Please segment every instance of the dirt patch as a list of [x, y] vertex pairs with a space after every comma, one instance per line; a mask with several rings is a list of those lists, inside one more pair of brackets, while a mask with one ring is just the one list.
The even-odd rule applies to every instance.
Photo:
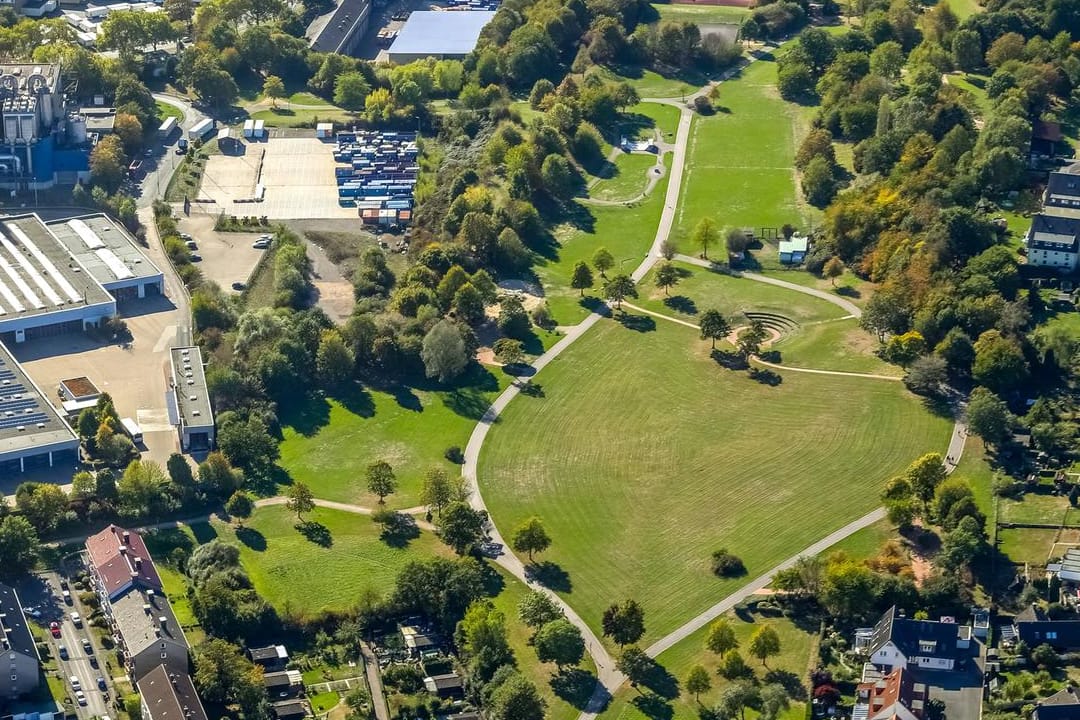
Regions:
[[504, 364], [496, 360], [494, 352], [491, 347], [480, 347], [477, 351], [476, 356], [476, 360], [483, 365], [498, 367], [502, 367]]
[[911, 565], [914, 583], [917, 587], [921, 588], [926, 579], [930, 577], [933, 573], [933, 564], [929, 559], [921, 555], [911, 552]]
[[344, 277], [340, 269], [331, 260], [322, 248], [308, 241], [306, 245], [308, 257], [312, 264], [313, 284], [315, 303], [336, 323], [341, 324], [351, 315], [355, 302], [352, 283]]
[[[777, 330], [773, 328], [765, 328], [766, 332], [768, 333], [769, 337], [761, 343], [761, 347], [767, 347], [781, 339], [781, 333]], [[742, 332], [750, 328], [747, 326], [740, 326], [733, 329], [731, 333], [724, 339], [732, 345], [737, 346], [738, 339]]]

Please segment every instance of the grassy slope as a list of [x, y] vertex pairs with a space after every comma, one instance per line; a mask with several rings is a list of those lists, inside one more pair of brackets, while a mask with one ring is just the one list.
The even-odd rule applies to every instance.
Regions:
[[[666, 174], [648, 197], [630, 209], [623, 206], [587, 206], [579, 204], [579, 214], [588, 219], [586, 227], [578, 229], [567, 224], [555, 229], [557, 243], [550, 258], [541, 260], [536, 269], [545, 289], [552, 315], [559, 324], [573, 324], [583, 319], [589, 313], [579, 302], [579, 293], [569, 287], [573, 267], [579, 261], [591, 262], [592, 256], [599, 247], [606, 247], [615, 258], [616, 268], [613, 272], [630, 273], [645, 256], [654, 239], [663, 205], [668, 180]], [[666, 155], [665, 163], [670, 169], [670, 155]], [[602, 281], [598, 276], [595, 283], [599, 286]]]
[[647, 175], [656, 164], [657, 160], [655, 156], [650, 154], [628, 154], [622, 153], [616, 159], [614, 165], [614, 173], [611, 177], [599, 180], [589, 190], [590, 197], [608, 201], [626, 201], [636, 198], [644, 191], [648, 179]]
[[887, 363], [872, 353], [879, 346], [876, 338], [861, 328], [855, 318], [822, 324], [802, 326], [797, 333], [783, 339], [769, 349], [780, 353], [779, 363], [796, 367], [902, 376], [904, 371], [898, 366]]
[[430, 533], [425, 532], [402, 548], [391, 547], [379, 539], [379, 527], [366, 517], [319, 507], [304, 519], [320, 522], [328, 528], [332, 537], [332, 546], [324, 547], [309, 541], [294, 528], [297, 519], [281, 505], [259, 509], [244, 525], [238, 535], [236, 527], [216, 521], [211, 525], [219, 537], [240, 547], [242, 562], [259, 593], [280, 610], [287, 602], [297, 609], [316, 612], [324, 608], [343, 609], [353, 604], [364, 591], [373, 590], [383, 595], [390, 589], [399, 570], [409, 561], [437, 554], [448, 554], [449, 550]]
[[176, 117], [178, 122], [182, 122], [184, 115], [180, 108], [170, 104], [159, 101], [156, 101], [157, 112], [159, 117], [162, 122], [169, 117]]
[[[759, 679], [764, 681], [768, 671], [754, 658], [750, 657], [746, 650], [753, 632], [762, 625], [771, 625], [778, 633], [781, 643], [781, 654], [768, 660], [769, 669], [792, 674], [801, 681], [805, 682], [810, 655], [815, 645], [815, 636], [797, 627], [789, 619], [747, 614], [745, 621], [732, 612], [725, 616], [732, 626], [741, 645], [739, 650]], [[720, 658], [704, 649], [705, 629], [700, 630], [659, 656], [657, 660], [680, 684], [680, 695], [671, 703], [673, 720], [698, 720], [698, 702], [681, 688], [691, 667], [699, 663], [708, 669], [713, 688], [699, 699], [702, 706], [711, 707], [718, 702], [721, 691], [729, 682], [717, 674]], [[604, 720], [645, 720], [649, 717], [635, 706], [636, 691], [625, 684], [616, 695], [608, 709], [600, 716]], [[803, 720], [805, 704], [794, 703], [780, 718], [784, 720]]]
[[[671, 105], [656, 103], [640, 103], [629, 109], [627, 114], [635, 119], [640, 119], [639, 126], [648, 130], [639, 132], [640, 137], [652, 137], [652, 128], [659, 129], [665, 142], [674, 143], [680, 115], [679, 109]], [[623, 132], [628, 134], [628, 129], [624, 124], [621, 128]]]
[[523, 397], [511, 404], [494, 427], [480, 459], [480, 477], [485, 498], [499, 527], [510, 528], [533, 513], [544, 519], [555, 542], [547, 556], [569, 575], [564, 595], [595, 627], [605, 606], [618, 598], [634, 596], [645, 605], [649, 640], [659, 637], [741, 584], [741, 579], [722, 581], [710, 576], [707, 555], [722, 546], [743, 557], [751, 578], [876, 506], [878, 486], [925, 451], [944, 448], [949, 432], [949, 421], [931, 416], [899, 384], [783, 373], [783, 385], [770, 388], [716, 365], [692, 330], [658, 320], [653, 331], [636, 332], [611, 321], [599, 325], [536, 378], [544, 397]]
[[[785, 223], [803, 226], [806, 220], [797, 203], [794, 171], [795, 129], [799, 108], [780, 99], [776, 86], [776, 63], [770, 60], [753, 62], [736, 81], [721, 83], [714, 104], [719, 111], [710, 117], [695, 116], [688, 151], [688, 161], [673, 236], [685, 252], [696, 254], [698, 249], [689, 247], [688, 239], [693, 228], [702, 217], [711, 217], [721, 226], [762, 228], [779, 227]], [[715, 254], [722, 257], [722, 248], [716, 248]]]
[[750, 12], [747, 8], [722, 6], [672, 4], [653, 4], [653, 8], [657, 11], [661, 19], [713, 24], [740, 24], [749, 16]]
[[510, 377], [501, 372], [477, 368], [471, 376], [473, 383], [450, 390], [425, 390], [402, 387], [395, 392], [368, 389], [345, 405], [335, 400], [315, 399], [304, 415], [285, 416], [280, 464], [294, 480], [309, 484], [317, 498], [372, 505], [377, 498], [367, 493], [364, 470], [372, 461], [385, 460], [393, 466], [399, 483], [398, 492], [386, 499], [390, 507], [403, 508], [417, 505], [422, 476], [431, 466], [440, 466], [453, 476], [459, 469], [444, 459], [444, 453], [451, 445], [464, 448], [475, 424], [497, 394], [509, 384]]

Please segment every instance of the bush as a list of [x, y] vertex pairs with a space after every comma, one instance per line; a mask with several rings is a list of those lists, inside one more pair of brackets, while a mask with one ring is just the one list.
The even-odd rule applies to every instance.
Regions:
[[449, 461], [455, 464], [464, 464], [464, 457], [462, 449], [458, 446], [450, 446], [444, 453], [444, 457]]
[[724, 549], [716, 550], [712, 555], [712, 568], [714, 573], [721, 577], [735, 577], [745, 575], [747, 571], [743, 562], [740, 558]]
[[702, 115], [711, 115], [715, 112], [713, 106], [710, 100], [705, 95], [700, 95], [695, 97], [693, 102], [695, 111]]

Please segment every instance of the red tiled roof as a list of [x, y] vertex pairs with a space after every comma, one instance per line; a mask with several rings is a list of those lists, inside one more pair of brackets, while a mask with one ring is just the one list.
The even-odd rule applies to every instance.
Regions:
[[[876, 682], [859, 683], [856, 695], [861, 698], [865, 693], [869, 707], [869, 718], [881, 718], [880, 713], [892, 709], [899, 703], [920, 718], [922, 714], [922, 704], [914, 701], [925, 701], [925, 691], [921, 692], [915, 686], [910, 672], [906, 672], [902, 667], [894, 670]], [[897, 715], [895, 711], [885, 717], [892, 718]]]
[[138, 533], [129, 531], [115, 525], [111, 525], [99, 533], [88, 538], [85, 543], [91, 564], [103, 582], [109, 595], [135, 580], [142, 588], [162, 591], [161, 581], [143, 539]]

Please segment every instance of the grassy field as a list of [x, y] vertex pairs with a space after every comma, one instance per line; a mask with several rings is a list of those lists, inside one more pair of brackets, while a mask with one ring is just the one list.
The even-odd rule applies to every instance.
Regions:
[[[795, 175], [793, 166], [799, 108], [781, 99], [776, 88], [776, 63], [770, 59], [752, 63], [737, 80], [722, 83], [713, 102], [718, 111], [712, 116], [695, 116], [688, 149], [687, 164], [673, 236], [685, 253], [696, 254], [700, 249], [688, 247], [688, 239], [695, 225], [704, 217], [711, 217], [721, 227], [778, 228], [787, 222], [804, 228], [807, 220], [796, 199]], [[723, 257], [723, 248], [714, 249], [716, 257]]]
[[896, 527], [885, 518], [860, 530], [834, 545], [822, 554], [826, 557], [833, 553], [842, 552], [853, 558], [864, 559], [877, 555], [884, 544], [889, 541], [897, 538]]
[[1026, 493], [1018, 500], [1003, 499], [999, 501], [999, 523], [1050, 524], [1054, 525], [1063, 524], [1080, 524], [1080, 510], [1071, 506], [1066, 496], [1059, 496], [1037, 493]]
[[[554, 674], [554, 666], [550, 664], [543, 664], [537, 659], [535, 649], [528, 643], [533, 631], [518, 619], [518, 604], [529, 591], [527, 587], [500, 568], [496, 568], [504, 583], [503, 590], [491, 601], [505, 615], [509, 642], [515, 655], [518, 669], [534, 682], [536, 686], [548, 703], [546, 720], [575, 720], [580, 713], [580, 709], [556, 694], [552, 688], [551, 681]], [[581, 669], [595, 676], [595, 666], [587, 652], [581, 665]], [[588, 700], [586, 691], [585, 698], [578, 698], [578, 704]]]
[[[850, 270], [846, 270], [842, 276], [836, 279], [835, 286], [830, 280], [814, 275], [799, 267], [776, 268], [772, 267], [764, 267], [766, 262], [761, 262], [763, 268], [757, 272], [770, 277], [835, 294], [859, 306], [863, 306], [873, 293], [875, 286], [868, 281], [861, 279]], [[764, 261], [763, 250], [756, 250], [754, 256]], [[776, 258], [776, 251], [770, 247], [770, 258]]]
[[[954, 73], [947, 76], [947, 83], [969, 93], [979, 114], [984, 117], [988, 114], [990, 107], [990, 102], [984, 86], [988, 79], [986, 76]], [[964, 3], [970, 0], [959, 0]]]
[[157, 113], [162, 122], [169, 117], [176, 117], [178, 122], [182, 122], [184, 115], [180, 108], [170, 104], [160, 101], [156, 101]]
[[652, 5], [659, 15], [661, 19], [710, 24], [732, 24], [739, 25], [749, 16], [750, 12], [747, 8], [722, 6], [672, 4], [657, 4]]
[[332, 542], [328, 548], [311, 541], [295, 529], [296, 517], [282, 506], [259, 508], [239, 532], [235, 526], [215, 521], [211, 527], [220, 539], [237, 545], [241, 551], [241, 560], [257, 590], [279, 610], [287, 603], [294, 609], [315, 613], [323, 609], [344, 609], [350, 607], [362, 593], [373, 590], [382, 595], [388, 591], [401, 568], [411, 560], [450, 552], [433, 534], [424, 532], [403, 547], [393, 547], [379, 538], [379, 527], [367, 517], [319, 507], [304, 519], [319, 522], [327, 528]]
[[783, 338], [769, 349], [780, 353], [780, 360], [774, 361], [789, 366], [887, 375], [899, 377], [903, 375], [903, 369], [896, 365], [889, 364], [872, 353], [880, 345], [875, 337], [861, 328], [856, 318], [833, 322], [801, 326], [797, 332]]
[[726, 275], [685, 263], [675, 262], [683, 275], [680, 281], [671, 291], [671, 298], [666, 297], [655, 285], [655, 269], [647, 274], [639, 286], [640, 298], [633, 303], [654, 311], [693, 321], [706, 309], [719, 309], [734, 324], [744, 323], [743, 311], [762, 311], [780, 314], [800, 323], [836, 320], [847, 315], [845, 310], [824, 300], [768, 284]]
[[1018, 529], [999, 529], [998, 534], [998, 549], [1013, 562], [1019, 564], [1027, 563], [1040, 566], [1045, 565], [1053, 547], [1058, 531], [1049, 529], [1016, 528]]
[[657, 165], [657, 158], [650, 154], [623, 154], [615, 158], [613, 176], [598, 181], [588, 189], [590, 197], [601, 200], [625, 202], [639, 197], [645, 189], [651, 169]]
[[[725, 616], [734, 629], [740, 645], [739, 651], [761, 681], [767, 683], [767, 677], [793, 679], [797, 682], [805, 682], [811, 654], [816, 646], [816, 637], [783, 617], [767, 617], [746, 612], [742, 617], [732, 612]], [[678, 695], [670, 703], [671, 714], [664, 714], [673, 720], [697, 720], [699, 716], [699, 703], [681, 687], [691, 667], [700, 663], [709, 671], [712, 689], [700, 697], [700, 705], [710, 708], [717, 703], [722, 690], [729, 682], [716, 673], [721, 658], [703, 648], [706, 628], [695, 633], [659, 656], [657, 661], [678, 684]], [[778, 632], [781, 644], [781, 655], [770, 659], [767, 668], [748, 655], [746, 648], [753, 632], [762, 625], [770, 625]], [[644, 713], [637, 704], [639, 693], [625, 684], [600, 718], [604, 720], [647, 720], [658, 716]], [[805, 702], [793, 702], [791, 707], [779, 717], [783, 720], [803, 720], [805, 713]]]
[[250, 114], [250, 118], [254, 120], [263, 120], [268, 127], [296, 127], [317, 122], [333, 122], [341, 124], [350, 124], [355, 122], [355, 117], [349, 113], [329, 106], [325, 109], [293, 109], [283, 106], [273, 109], [260, 110]]
[[361, 394], [345, 403], [336, 400], [316, 399], [303, 412], [284, 417], [280, 464], [294, 480], [307, 483], [318, 498], [368, 505], [378, 500], [367, 492], [364, 470], [373, 461], [384, 460], [392, 464], [399, 483], [398, 492], [386, 499], [390, 507], [403, 508], [417, 505], [422, 476], [430, 467], [439, 466], [452, 475], [460, 471], [443, 457], [450, 446], [464, 447], [477, 421], [497, 394], [509, 384], [510, 377], [504, 373], [476, 368], [459, 387], [450, 390], [422, 389], [402, 387], [396, 390], [365, 389]]
[[510, 404], [492, 431], [480, 460], [479, 474], [485, 500], [500, 528], [509, 529], [531, 514], [544, 519], [554, 542], [548, 554], [551, 582], [595, 628], [604, 607], [619, 598], [634, 597], [646, 607], [647, 640], [657, 638], [742, 584], [744, 579], [718, 580], [709, 571], [709, 553], [723, 546], [743, 558], [751, 578], [878, 505], [879, 486], [925, 451], [944, 449], [951, 422], [928, 414], [899, 384], [784, 373], [780, 386], [767, 386], [717, 364], [692, 329], [641, 317], [631, 322], [604, 321], [535, 378], [541, 392]]
[[640, 103], [629, 109], [626, 116], [635, 121], [629, 123], [625, 122], [620, 125], [620, 131], [629, 136], [631, 132], [631, 126], [636, 127], [636, 137], [653, 138], [653, 128], [660, 130], [663, 140], [672, 144], [675, 140], [680, 114], [679, 109], [671, 105], [656, 103]]
[[974, 14], [983, 10], [982, 6], [975, 0], [948, 0], [948, 4], [961, 21]]
[[[581, 304], [578, 291], [569, 287], [573, 267], [579, 261], [590, 262], [597, 248], [606, 247], [615, 258], [616, 266], [612, 273], [630, 273], [646, 255], [655, 237], [663, 205], [668, 179], [666, 174], [649, 196], [631, 208], [620, 206], [594, 206], [578, 205], [577, 212], [583, 221], [576, 227], [567, 223], [555, 229], [556, 244], [548, 257], [541, 257], [536, 267], [537, 274], [544, 286], [550, 310], [557, 324], [572, 324], [581, 321], [590, 312]], [[663, 159], [670, 170], [670, 154]], [[600, 286], [602, 279], [596, 276], [596, 287]]]
[[322, 98], [309, 92], [302, 91], [294, 93], [287, 98], [285, 102], [294, 104], [307, 105], [315, 105], [338, 109], [334, 105]]

